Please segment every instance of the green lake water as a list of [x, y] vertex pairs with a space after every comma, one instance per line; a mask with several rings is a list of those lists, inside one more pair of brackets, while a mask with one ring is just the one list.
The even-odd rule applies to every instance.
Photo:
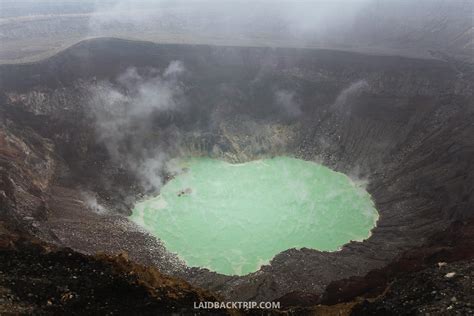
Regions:
[[378, 218], [378, 214], [369, 194], [343, 174], [315, 163], [288, 157], [277, 157], [240, 164], [233, 164], [209, 158], [193, 158], [175, 163], [180, 173], [161, 188], [160, 195], [137, 204], [130, 218], [163, 241], [168, 250], [175, 253], [190, 266], [203, 267], [220, 273], [241, 275], [256, 271], [279, 253], [290, 248], [310, 248], [334, 252], [351, 240], [362, 240], [368, 237]]

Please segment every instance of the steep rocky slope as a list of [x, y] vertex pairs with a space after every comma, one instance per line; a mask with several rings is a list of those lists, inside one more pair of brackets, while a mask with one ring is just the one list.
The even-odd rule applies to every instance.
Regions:
[[[112, 257], [103, 255], [93, 257], [82, 255], [70, 249], [59, 249], [43, 243], [20, 232], [12, 233], [5, 224], [0, 224], [0, 313], [4, 315], [17, 314], [33, 314], [37, 315], [68, 314], [72, 315], [95, 314], [120, 315], [131, 314], [149, 315], [164, 314], [197, 314], [193, 308], [194, 302], [209, 301], [219, 301], [219, 299], [208, 292], [191, 286], [182, 280], [165, 276], [155, 269], [136, 265], [123, 256]], [[230, 315], [225, 309], [204, 314]]]
[[351, 315], [465, 315], [469, 315], [474, 313], [473, 303], [474, 299], [473, 286], [473, 261], [462, 261], [458, 263], [447, 265], [441, 261], [438, 267], [433, 267], [418, 273], [409, 274], [402, 278], [398, 279], [390, 285], [388, 292], [382, 297], [372, 302], [365, 302], [354, 309]]

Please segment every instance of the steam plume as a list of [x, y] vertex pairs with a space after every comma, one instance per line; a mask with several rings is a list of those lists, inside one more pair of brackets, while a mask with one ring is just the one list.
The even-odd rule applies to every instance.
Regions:
[[105, 81], [90, 87], [92, 97], [90, 103], [90, 109], [95, 123], [99, 141], [106, 147], [111, 159], [125, 168], [130, 169], [141, 179], [144, 187], [150, 190], [157, 190], [161, 185], [161, 173], [167, 159], [170, 140], [177, 138], [176, 130], [172, 127], [162, 128], [155, 123], [164, 115], [171, 116], [182, 109], [186, 103], [183, 90], [184, 86], [179, 79], [180, 75], [185, 71], [184, 65], [179, 61], [172, 61], [164, 71], [153, 69], [139, 70], [135, 68], [129, 68], [117, 78], [118, 85]]

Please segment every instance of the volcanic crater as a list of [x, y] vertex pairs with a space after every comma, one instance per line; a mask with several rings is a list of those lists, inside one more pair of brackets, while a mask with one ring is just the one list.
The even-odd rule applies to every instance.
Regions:
[[[272, 301], [299, 291], [320, 296], [333, 281], [366, 274], [389, 265], [402, 253], [422, 246], [435, 234], [441, 234], [453, 224], [472, 217], [474, 206], [474, 72], [470, 65], [438, 60], [363, 54], [331, 50], [159, 44], [110, 38], [98, 38], [81, 42], [47, 59], [33, 63], [0, 65], [0, 198], [2, 211], [9, 222], [48, 242], [87, 254], [126, 252], [132, 260], [144, 264], [235, 301]], [[183, 156], [204, 156], [239, 163], [282, 155], [319, 163], [362, 183], [371, 196], [380, 216], [368, 239], [345, 244], [340, 251], [328, 252], [305, 248], [284, 250], [256, 272], [240, 276], [220, 274], [207, 269], [187, 266], [159, 240], [129, 220], [134, 205], [145, 198], [157, 195], [160, 187], [173, 176], [163, 165], [167, 159]], [[144, 99], [142, 87], [156, 84], [162, 89], [150, 99]], [[133, 102], [158, 104], [139, 112], [133, 112]], [[159, 99], [168, 92], [166, 100]], [[120, 107], [111, 109], [111, 103]]]

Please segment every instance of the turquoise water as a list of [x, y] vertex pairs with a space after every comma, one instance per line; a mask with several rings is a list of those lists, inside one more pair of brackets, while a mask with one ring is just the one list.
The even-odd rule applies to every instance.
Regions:
[[174, 252], [190, 266], [203, 267], [220, 273], [241, 275], [257, 271], [262, 264], [266, 264], [277, 254], [286, 249], [303, 247], [329, 251], [335, 251], [351, 240], [362, 240], [368, 237], [378, 218], [378, 214], [369, 194], [346, 176], [315, 163], [288, 157], [277, 157], [240, 164], [233, 164], [209, 158], [193, 158], [176, 163], [180, 173], [162, 187], [160, 195], [137, 204], [132, 214], [131, 219], [162, 240], [169, 251]]

